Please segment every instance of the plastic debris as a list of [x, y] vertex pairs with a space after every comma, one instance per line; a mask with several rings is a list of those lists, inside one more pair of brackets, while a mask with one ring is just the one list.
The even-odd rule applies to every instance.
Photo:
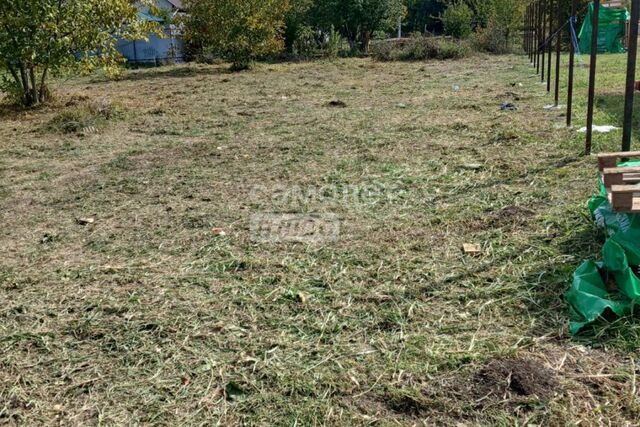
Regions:
[[[617, 130], [620, 128], [610, 125], [603, 125], [601, 126], [593, 126], [592, 130], [596, 133], [608, 133], [615, 130]], [[587, 127], [583, 127], [578, 130], [579, 133], [586, 133], [587, 131]]]
[[517, 111], [518, 109], [518, 108], [515, 104], [508, 102], [506, 102], [502, 104], [500, 108], [503, 111]]
[[482, 169], [483, 165], [479, 163], [466, 163], [462, 165], [461, 166], [462, 169], [471, 170], [478, 170]]

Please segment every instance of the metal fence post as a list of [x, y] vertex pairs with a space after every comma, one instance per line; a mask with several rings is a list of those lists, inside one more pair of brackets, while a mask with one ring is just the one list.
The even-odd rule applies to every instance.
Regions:
[[552, 67], [551, 63], [552, 59], [553, 43], [553, 30], [554, 32], [553, 23], [554, 25], [553, 14], [554, 16], [553, 10], [554, 0], [549, 0], [548, 8], [549, 22], [549, 36], [547, 40], [547, 53], [548, 57], [547, 66], [547, 92], [551, 92], [551, 73]]
[[541, 82], [545, 82], [545, 69], [546, 71], [545, 62], [545, 53], [544, 46], [545, 48], [546, 26], [546, 5], [548, 0], [542, 0], [541, 9], [540, 13], [542, 25], [540, 43], [540, 47], [539, 47], [541, 54]]
[[540, 31], [538, 24], [541, 22], [538, 18], [538, 7], [540, 2], [539, 0], [533, 3], [533, 41], [532, 39], [533, 45], [533, 65], [536, 69], [536, 75], [540, 71], [538, 63], [538, 50], [539, 46], [538, 45], [540, 38], [538, 34]]
[[577, 0], [572, 0], [571, 9], [571, 15], [570, 30], [570, 48], [569, 67], [568, 84], [567, 107], [567, 125], [569, 128], [572, 124], [573, 97], [574, 75], [575, 60], [574, 31], [575, 18], [577, 11]]
[[559, 0], [557, 2], [557, 14], [556, 19], [557, 23], [558, 31], [556, 35], [556, 60], [555, 83], [555, 94], [554, 98], [555, 106], [558, 107], [559, 105], [559, 95], [560, 77], [561, 55], [562, 29], [562, 2]]
[[593, 127], [594, 104], [595, 100], [595, 87], [598, 45], [599, 22], [600, 0], [593, 0], [594, 8], [592, 22], [591, 53], [589, 79], [588, 98], [587, 125], [587, 131], [585, 145], [585, 154], [587, 155], [591, 154], [592, 147]]
[[636, 69], [637, 50], [638, 40], [638, 30], [640, 15], [640, 0], [632, 0], [631, 5], [631, 16], [628, 52], [626, 86], [624, 110], [623, 140], [622, 147], [622, 151], [631, 151], [632, 124], [633, 120], [634, 100]]

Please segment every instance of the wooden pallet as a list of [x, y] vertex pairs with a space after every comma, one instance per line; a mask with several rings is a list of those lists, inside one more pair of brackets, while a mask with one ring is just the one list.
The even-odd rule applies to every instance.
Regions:
[[610, 0], [608, 1], [606, 0], [601, 2], [602, 7], [617, 8], [626, 8], [627, 6], [626, 2], [622, 0]]
[[626, 152], [606, 153], [598, 155], [599, 170], [601, 174], [602, 182], [607, 192], [607, 196], [615, 212], [636, 213], [640, 213], [640, 167], [619, 167], [617, 163], [623, 159], [640, 159], [640, 151], [638, 152]]

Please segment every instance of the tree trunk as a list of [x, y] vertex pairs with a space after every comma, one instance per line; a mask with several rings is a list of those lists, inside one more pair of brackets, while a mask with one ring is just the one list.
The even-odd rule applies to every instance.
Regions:
[[24, 106], [29, 107], [34, 106], [40, 103], [45, 102], [50, 99], [50, 93], [47, 85], [48, 71], [48, 67], [45, 67], [41, 75], [39, 77], [35, 66], [26, 66], [23, 64], [18, 64], [18, 66], [10, 65], [7, 67], [11, 75], [15, 81], [19, 92], [20, 98], [19, 102]]
[[20, 90], [24, 90], [23, 85], [22, 87], [22, 82], [19, 77], [17, 72], [13, 66], [8, 66], [8, 68], [12, 76], [16, 83], [20, 88]]
[[39, 89], [39, 102], [44, 102], [48, 100], [49, 96], [49, 94], [48, 89], [46, 85], [46, 81], [48, 72], [48, 68], [45, 68], [42, 74]]
[[22, 84], [22, 103], [26, 106], [32, 105], [30, 100], [31, 94], [29, 80], [27, 73], [23, 64], [20, 64], [20, 76]]
[[511, 33], [510, 35], [510, 30], [507, 29], [506, 31], [505, 40], [505, 52], [509, 52], [510, 44], [510, 39]]
[[371, 39], [371, 32], [365, 30], [362, 34], [362, 49], [364, 53], [368, 53]]
[[38, 87], [38, 83], [36, 78], [35, 67], [31, 67], [29, 70], [30, 77], [31, 83], [31, 104], [29, 105], [36, 105], [39, 101]]

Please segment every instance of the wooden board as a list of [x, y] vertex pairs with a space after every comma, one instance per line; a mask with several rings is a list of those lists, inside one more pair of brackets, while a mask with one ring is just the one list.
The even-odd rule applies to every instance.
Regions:
[[598, 155], [598, 160], [601, 179], [612, 207], [616, 212], [635, 213], [640, 213], [640, 167], [617, 167], [619, 160], [626, 159], [640, 158], [640, 152], [616, 152], [614, 153], [606, 153]]
[[625, 1], [621, 0], [614, 0], [606, 1], [606, 0], [601, 2], [602, 7], [617, 8], [626, 8], [627, 6]]
[[613, 186], [607, 193], [610, 203], [614, 211], [624, 213], [640, 213], [640, 186], [634, 185], [622, 185], [620, 186]]
[[640, 159], [640, 151], [635, 151], [633, 152], [622, 152], [604, 153], [598, 155], [599, 170], [602, 171], [607, 168], [613, 168], [617, 167], [619, 161], [623, 159]]

